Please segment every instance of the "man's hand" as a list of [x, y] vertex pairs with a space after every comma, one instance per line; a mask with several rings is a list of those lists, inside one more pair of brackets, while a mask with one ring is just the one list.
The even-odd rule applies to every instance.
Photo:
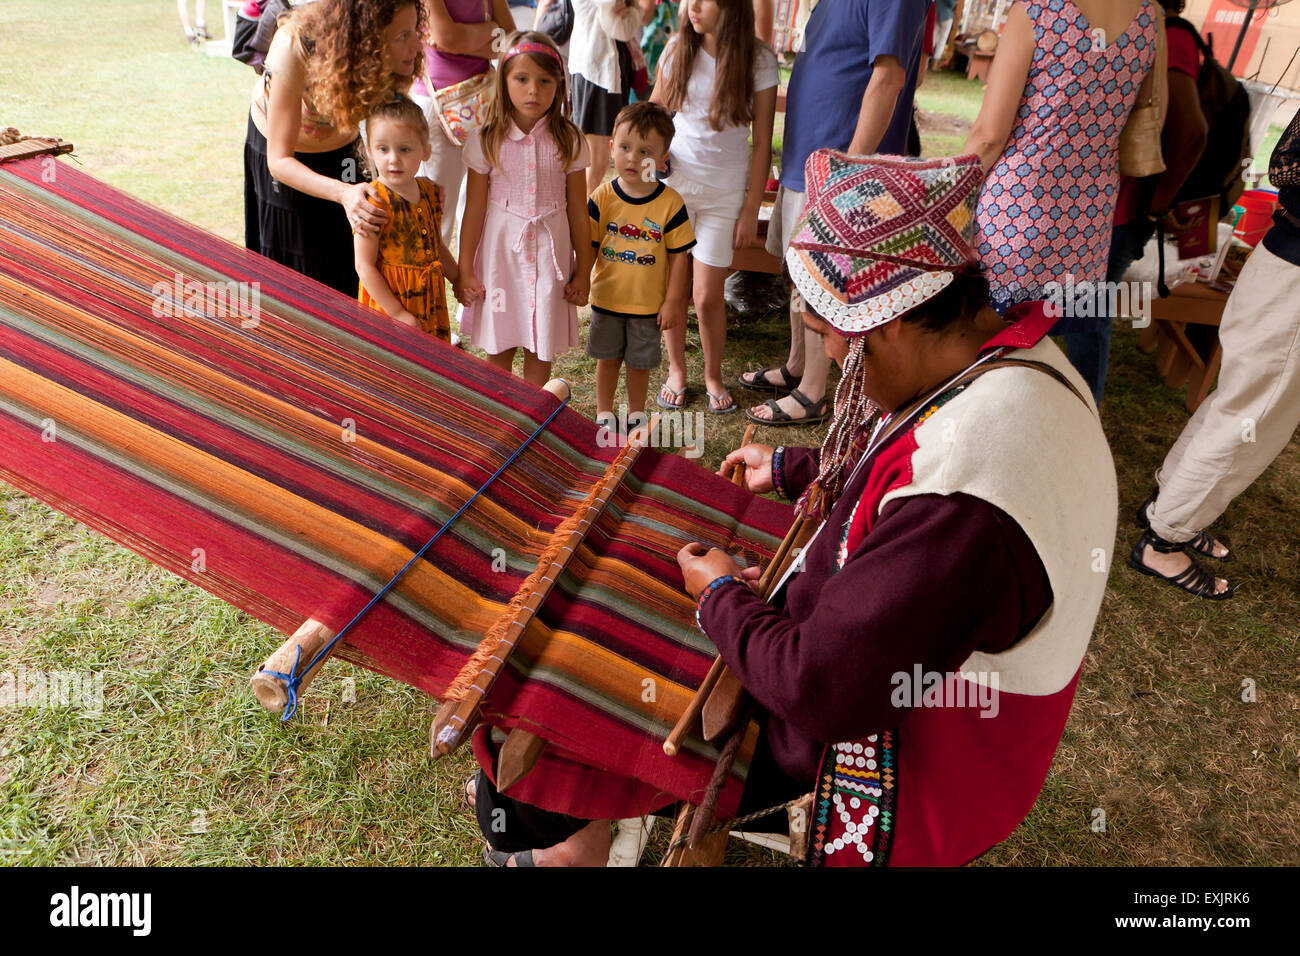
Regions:
[[745, 467], [745, 487], [756, 495], [773, 491], [772, 462], [774, 448], [770, 446], [750, 443], [729, 453], [723, 461], [718, 473], [721, 477], [730, 479], [736, 467]]
[[677, 559], [682, 570], [686, 592], [694, 599], [715, 579], [731, 575], [739, 577], [751, 584], [759, 578], [760, 571], [757, 567], [742, 569], [729, 554], [718, 548], [709, 549], [696, 541], [683, 547], [677, 554]]

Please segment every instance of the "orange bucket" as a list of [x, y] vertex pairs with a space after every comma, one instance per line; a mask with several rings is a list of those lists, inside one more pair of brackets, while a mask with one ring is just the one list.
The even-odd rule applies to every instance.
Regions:
[[1234, 235], [1249, 246], [1255, 247], [1271, 226], [1273, 214], [1278, 205], [1278, 193], [1274, 191], [1255, 189], [1245, 191], [1236, 203], [1245, 210], [1234, 230]]

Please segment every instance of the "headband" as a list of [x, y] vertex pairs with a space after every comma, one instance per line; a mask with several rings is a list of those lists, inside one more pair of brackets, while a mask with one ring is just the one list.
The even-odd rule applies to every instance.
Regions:
[[549, 56], [556, 60], [563, 70], [564, 64], [559, 53], [552, 47], [544, 43], [533, 41], [525, 41], [515, 45], [508, 50], [503, 58], [502, 63], [518, 54], [525, 53], [541, 53]]

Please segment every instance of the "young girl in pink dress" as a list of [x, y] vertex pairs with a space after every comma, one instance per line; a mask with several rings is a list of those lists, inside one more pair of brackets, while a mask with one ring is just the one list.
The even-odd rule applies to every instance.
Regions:
[[516, 348], [524, 351], [523, 378], [540, 386], [549, 379], [552, 360], [559, 354], [580, 344], [576, 306], [586, 304], [593, 262], [584, 169], [590, 164], [589, 151], [580, 131], [569, 118], [564, 65], [555, 43], [545, 34], [528, 32], [513, 35], [498, 68], [496, 90], [483, 127], [466, 141], [464, 156], [468, 171], [466, 211], [461, 227], [459, 300], [465, 305], [460, 330], [500, 369], [512, 371]]

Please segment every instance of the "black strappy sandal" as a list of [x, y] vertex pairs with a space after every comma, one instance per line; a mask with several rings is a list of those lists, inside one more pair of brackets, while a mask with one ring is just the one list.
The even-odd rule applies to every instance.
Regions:
[[[1231, 550], [1224, 556], [1214, 554], [1214, 547], [1216, 543], [1227, 545], [1202, 530], [1195, 537], [1184, 543], [1184, 547], [1202, 556], [1226, 563], [1234, 560], [1234, 556]], [[1150, 529], [1149, 509], [1158, 496], [1159, 488], [1157, 487], [1138, 509], [1134, 519], [1134, 526], [1142, 530]]]
[[1170, 542], [1157, 535], [1148, 528], [1139, 539], [1128, 557], [1130, 566], [1144, 575], [1152, 576], [1201, 598], [1212, 600], [1225, 600], [1234, 596], [1235, 590], [1231, 583], [1223, 593], [1216, 593], [1216, 577], [1199, 564], [1189, 554], [1190, 566], [1175, 576], [1167, 576], [1147, 566], [1142, 560], [1145, 548], [1148, 544], [1158, 553], [1166, 554], [1180, 552], [1187, 553], [1183, 543]]
[[[737, 381], [739, 387], [758, 391], [771, 391], [783, 394], [787, 394], [799, 386], [801, 379], [793, 375], [783, 363], [780, 367], [770, 367], [743, 373], [739, 376]], [[776, 371], [782, 377], [782, 382], [774, 383], [767, 379], [767, 373]]]

